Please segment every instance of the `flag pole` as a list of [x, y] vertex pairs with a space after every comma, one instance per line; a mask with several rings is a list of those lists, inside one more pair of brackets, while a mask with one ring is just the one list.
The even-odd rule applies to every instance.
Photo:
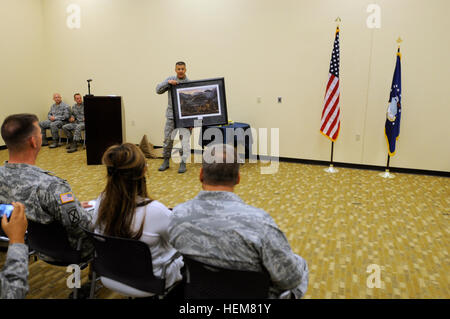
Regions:
[[[389, 171], [390, 158], [390, 154], [388, 152], [387, 158], [387, 162], [385, 172], [379, 174], [381, 177], [391, 179], [395, 177], [395, 175], [391, 174]], [[396, 41], [398, 44], [398, 49], [400, 49], [400, 45], [403, 41], [400, 36]]]
[[380, 173], [379, 175], [384, 178], [393, 178], [396, 176], [392, 174], [389, 171], [390, 157], [389, 152], [387, 156], [387, 161], [386, 168], [384, 173]]
[[[338, 171], [335, 167], [334, 169], [333, 163], [334, 145], [334, 141], [332, 141], [331, 146], [331, 155], [330, 164], [328, 168], [324, 169], [325, 172], [332, 173], [337, 173]], [[339, 28], [339, 23], [341, 22], [341, 18], [338, 16], [335, 20], [335, 21], [337, 24], [337, 28]]]
[[331, 146], [331, 158], [330, 163], [332, 166], [333, 162], [333, 157], [334, 145], [334, 141], [332, 141]]
[[332, 173], [337, 173], [338, 171], [335, 167], [334, 169], [333, 162], [334, 145], [334, 141], [332, 141], [331, 146], [331, 157], [330, 164], [328, 168], [324, 169], [325, 172]]

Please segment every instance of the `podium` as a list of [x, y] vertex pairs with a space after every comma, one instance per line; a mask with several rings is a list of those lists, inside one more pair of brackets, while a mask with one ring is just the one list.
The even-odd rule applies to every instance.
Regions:
[[84, 99], [85, 125], [86, 151], [87, 159], [87, 165], [97, 165], [102, 164], [102, 157], [107, 148], [115, 144], [122, 144], [125, 133], [124, 117], [124, 113], [122, 105], [122, 100], [120, 96], [100, 96], [86, 95]]

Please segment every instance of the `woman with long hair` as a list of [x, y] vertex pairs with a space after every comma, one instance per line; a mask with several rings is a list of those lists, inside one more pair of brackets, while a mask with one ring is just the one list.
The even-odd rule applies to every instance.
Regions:
[[[93, 220], [96, 232], [103, 235], [139, 240], [144, 242], [148, 245], [152, 255], [153, 271], [156, 276], [161, 276], [162, 269], [177, 252], [169, 243], [167, 230], [171, 213], [169, 209], [159, 202], [149, 198], [146, 183], [146, 160], [141, 150], [132, 143], [126, 143], [109, 147], [104, 154], [102, 161], [107, 168], [107, 185], [96, 201]], [[182, 279], [180, 271], [184, 264], [181, 256], [166, 267], [166, 287], [170, 287], [176, 282]]]

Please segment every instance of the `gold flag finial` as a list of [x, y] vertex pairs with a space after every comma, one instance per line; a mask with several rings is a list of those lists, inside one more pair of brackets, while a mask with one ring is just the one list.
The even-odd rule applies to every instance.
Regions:
[[[340, 17], [337, 17], [335, 20], [335, 21], [337, 24], [337, 28], [339, 31], [340, 25], [341, 20]], [[338, 32], [337, 30], [336, 32]]]
[[399, 36], [398, 39], [396, 41], [400, 47], [401, 42], [403, 42], [403, 41]]

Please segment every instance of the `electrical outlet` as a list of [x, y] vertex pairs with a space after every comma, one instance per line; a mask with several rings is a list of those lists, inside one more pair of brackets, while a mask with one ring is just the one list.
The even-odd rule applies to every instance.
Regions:
[[261, 97], [257, 97], [257, 103], [261, 103]]
[[282, 97], [278, 97], [277, 99], [278, 103], [282, 103]]
[[358, 141], [360, 141], [360, 134], [356, 134], [355, 136], [355, 140]]

